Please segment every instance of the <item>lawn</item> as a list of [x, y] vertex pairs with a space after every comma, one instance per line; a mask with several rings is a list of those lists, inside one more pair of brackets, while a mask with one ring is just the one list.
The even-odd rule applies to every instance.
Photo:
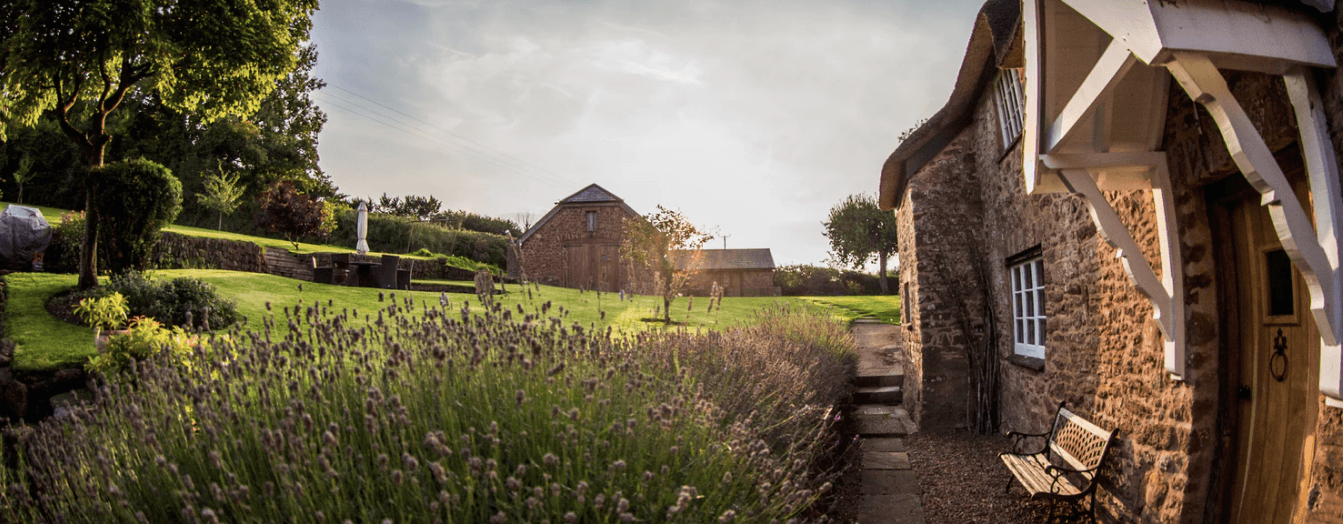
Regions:
[[[91, 329], [67, 324], [49, 315], [44, 306], [49, 297], [76, 284], [76, 275], [17, 273], [7, 276], [9, 304], [6, 321], [10, 339], [16, 343], [14, 367], [20, 370], [37, 370], [79, 366], [94, 354]], [[393, 292], [369, 288], [355, 288], [303, 282], [272, 275], [218, 270], [181, 269], [152, 271], [153, 278], [196, 277], [215, 285], [225, 297], [236, 300], [239, 314], [248, 319], [251, 326], [258, 326], [269, 302], [273, 314], [282, 319], [284, 307], [323, 305], [336, 312], [349, 308], [375, 320], [378, 310], [389, 305]], [[617, 293], [601, 293], [556, 287], [507, 285], [507, 292], [498, 299], [516, 314], [519, 304], [526, 313], [536, 313], [548, 301], [552, 307], [542, 316], [561, 318], [564, 325], [603, 330], [609, 327], [621, 334], [668, 328], [655, 313], [662, 300], [651, 296], [628, 296], [623, 302]], [[672, 329], [715, 330], [751, 322], [756, 311], [776, 302], [819, 303], [839, 297], [728, 297], [710, 313], [706, 297], [678, 298], [672, 305]], [[395, 291], [397, 299], [414, 299], [414, 312], [439, 305], [440, 294], [429, 292]], [[466, 304], [478, 312], [482, 306], [473, 294], [451, 293], [445, 295], [454, 311]], [[845, 321], [865, 315], [851, 308], [834, 308], [835, 317]], [[879, 312], [883, 302], [874, 301], [870, 307]], [[287, 322], [279, 321], [280, 329], [287, 329]], [[898, 318], [898, 312], [885, 314]]]
[[885, 323], [896, 324], [900, 323], [900, 297], [896, 295], [880, 295], [876, 296], [834, 296], [812, 297], [797, 297], [803, 300], [819, 305], [833, 308], [836, 315], [849, 320], [864, 317], [873, 317]]

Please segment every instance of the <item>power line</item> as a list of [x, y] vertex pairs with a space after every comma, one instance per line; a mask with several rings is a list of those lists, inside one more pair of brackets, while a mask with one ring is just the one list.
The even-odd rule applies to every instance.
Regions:
[[573, 183], [574, 182], [561, 175], [532, 164], [508, 154], [471, 140], [447, 129], [425, 121], [365, 96], [334, 84], [330, 84], [335, 88], [397, 113], [411, 119], [458, 138], [470, 144], [477, 146], [504, 158], [525, 166], [561, 179], [567, 182]]
[[465, 148], [459, 144], [445, 141], [414, 127], [410, 124], [333, 94], [319, 91], [323, 99], [337, 109], [371, 120], [384, 126], [434, 144], [447, 147], [509, 172], [562, 188], [567, 186], [521, 169], [515, 166], [503, 164], [490, 157]]

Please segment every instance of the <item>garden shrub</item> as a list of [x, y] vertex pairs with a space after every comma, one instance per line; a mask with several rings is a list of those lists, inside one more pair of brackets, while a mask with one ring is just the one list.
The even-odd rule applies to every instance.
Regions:
[[101, 267], [116, 274], [131, 269], [143, 269], [156, 242], [161, 228], [171, 224], [181, 210], [182, 190], [180, 182], [163, 165], [144, 159], [134, 159], [107, 164], [99, 168], [90, 178], [97, 181], [92, 191], [94, 208], [98, 211], [99, 256], [103, 258]]
[[201, 328], [221, 329], [232, 325], [238, 318], [235, 303], [218, 295], [213, 285], [196, 278], [184, 277], [168, 280], [153, 279], [138, 271], [129, 271], [122, 274], [112, 276], [103, 286], [82, 292], [77, 297], [100, 297], [118, 293], [126, 297], [130, 315], [149, 317], [169, 325], [186, 327], [190, 329]]
[[810, 265], [786, 265], [777, 267], [774, 272], [774, 285], [779, 287], [783, 296], [824, 296], [847, 295], [881, 295], [879, 280], [877, 275], [850, 270], [839, 270], [827, 267]]
[[53, 232], [51, 242], [44, 254], [44, 266], [46, 272], [57, 273], [77, 273], [79, 266], [79, 256], [81, 252], [84, 233], [84, 212], [68, 211], [63, 213], [59, 223], [53, 225]]
[[[469, 304], [423, 304], [396, 297], [381, 311], [337, 311], [318, 305], [277, 309], [263, 333], [232, 333], [222, 359], [204, 347], [193, 350], [191, 371], [161, 352], [138, 364], [133, 388], [114, 381], [94, 409], [77, 411], [70, 420], [40, 424], [16, 444], [31, 474], [13, 491], [15, 511], [31, 511], [60, 522], [290, 521], [365, 522], [774, 522], [819, 520], [823, 515], [811, 507], [828, 488], [834, 473], [819, 469], [837, 436], [828, 425], [838, 385], [812, 391], [816, 377], [796, 368], [843, 366], [844, 350], [798, 343], [769, 348], [738, 335], [704, 338], [687, 335], [630, 340], [567, 325], [546, 306], [530, 312]], [[745, 384], [761, 379], [775, 385], [799, 378], [754, 407], [735, 403], [744, 395], [729, 382], [745, 373]], [[830, 335], [830, 327], [780, 327], [782, 333]], [[282, 321], [298, 327], [280, 340], [269, 327]], [[761, 373], [749, 366], [766, 365], [771, 355], [784, 362]]]
[[296, 246], [300, 237], [314, 237], [325, 241], [336, 225], [329, 220], [331, 214], [326, 211], [324, 203], [299, 192], [291, 181], [282, 181], [275, 184], [259, 197], [260, 207], [255, 217], [257, 225], [273, 233], [282, 235]]
[[131, 370], [131, 361], [142, 361], [159, 352], [165, 353], [172, 362], [182, 365], [188, 365], [192, 347], [201, 343], [198, 335], [189, 334], [180, 327], [166, 328], [159, 322], [151, 318], [141, 316], [133, 318], [126, 333], [113, 335], [110, 339], [107, 347], [103, 352], [89, 360], [85, 367], [89, 371], [111, 376]]

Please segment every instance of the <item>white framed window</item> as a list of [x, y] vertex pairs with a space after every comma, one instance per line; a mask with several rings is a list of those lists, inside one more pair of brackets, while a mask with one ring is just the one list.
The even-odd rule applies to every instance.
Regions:
[[999, 119], [1002, 143], [1004, 148], [1008, 147], [1022, 132], [1024, 119], [1022, 89], [1019, 77], [1016, 71], [1012, 69], [1002, 70], [994, 83], [995, 87], [995, 94], [994, 99]]
[[597, 211], [587, 211], [586, 214], [586, 225], [587, 231], [592, 232], [596, 231], [597, 227]]
[[1016, 354], [1043, 359], [1045, 355], [1046, 318], [1044, 304], [1043, 261], [1042, 257], [1036, 256], [1012, 263], [1009, 268], [1012, 291], [1014, 349]]

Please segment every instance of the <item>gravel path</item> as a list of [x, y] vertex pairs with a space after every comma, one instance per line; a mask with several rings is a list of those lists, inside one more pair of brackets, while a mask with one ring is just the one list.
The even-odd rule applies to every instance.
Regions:
[[963, 430], [957, 431], [913, 434], [906, 438], [911, 460], [919, 479], [926, 524], [1024, 524], [1045, 522], [1048, 507], [1045, 503], [1028, 501], [1023, 490], [1016, 484], [1008, 495], [1002, 491], [1011, 476], [996, 454], [1010, 449], [1010, 440], [1001, 435], [977, 437]]

